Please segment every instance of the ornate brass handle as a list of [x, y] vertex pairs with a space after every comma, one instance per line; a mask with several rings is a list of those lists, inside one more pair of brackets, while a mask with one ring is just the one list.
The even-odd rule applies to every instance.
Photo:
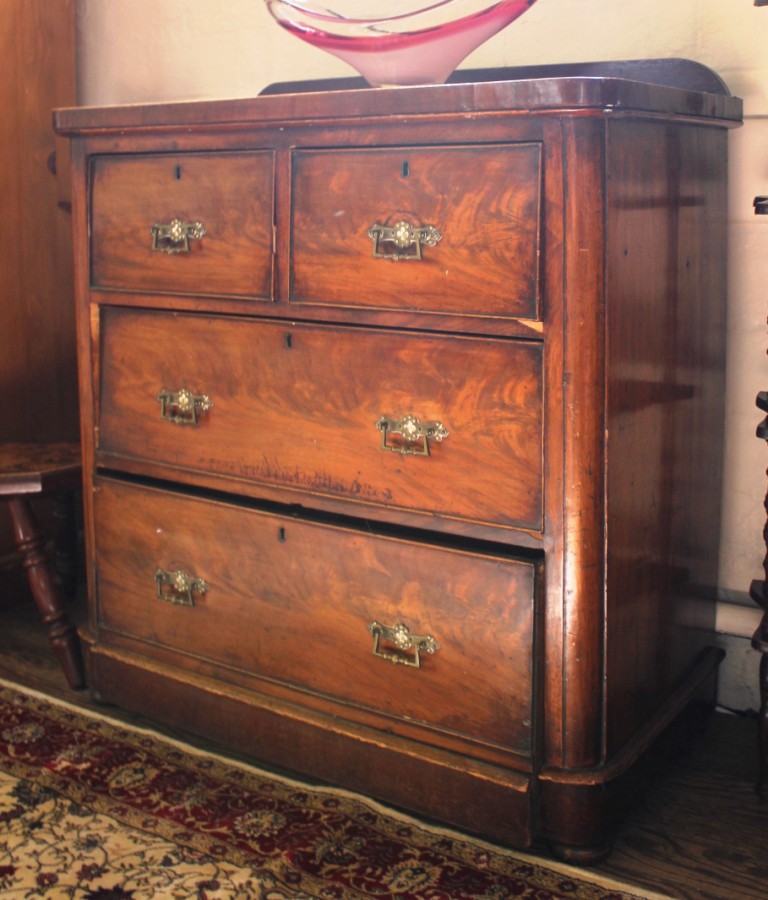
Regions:
[[[440, 421], [422, 422], [415, 416], [409, 414], [399, 419], [382, 416], [376, 421], [375, 426], [381, 433], [381, 440], [380, 449], [407, 455], [417, 455], [430, 456], [429, 439], [440, 442], [450, 434]], [[397, 446], [388, 443], [388, 437], [390, 433], [401, 435], [405, 441], [404, 445]]]
[[204, 595], [208, 589], [208, 584], [201, 578], [190, 575], [181, 570], [169, 571], [158, 568], [153, 576], [156, 584], [157, 598], [176, 605], [195, 607], [193, 593]]
[[[374, 638], [373, 655], [387, 660], [393, 663], [419, 668], [421, 667], [420, 653], [434, 654], [440, 648], [440, 644], [430, 635], [414, 635], [405, 624], [399, 623], [393, 626], [386, 626], [374, 620], [367, 628]], [[380, 650], [380, 643], [382, 639], [391, 642], [397, 650], [391, 651]], [[410, 655], [406, 652], [410, 650], [414, 651]]]
[[178, 425], [197, 425], [201, 414], [211, 409], [213, 404], [209, 396], [205, 394], [196, 395], [184, 388], [174, 392], [164, 388], [158, 393], [157, 398], [161, 405], [161, 418]]
[[367, 235], [373, 242], [373, 256], [377, 258], [397, 260], [417, 260], [422, 259], [422, 245], [433, 246], [439, 242], [443, 235], [434, 225], [414, 226], [403, 219], [392, 226], [386, 226], [377, 222], [368, 229]]
[[186, 223], [175, 217], [169, 224], [155, 223], [150, 229], [153, 238], [152, 247], [153, 251], [172, 254], [177, 253], [188, 253], [190, 249], [189, 240], [194, 239], [201, 239], [206, 233], [206, 229], [202, 222], [198, 221]]

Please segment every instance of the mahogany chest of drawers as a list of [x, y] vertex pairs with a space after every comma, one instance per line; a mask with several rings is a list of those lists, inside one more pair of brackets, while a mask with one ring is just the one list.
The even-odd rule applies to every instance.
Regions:
[[720, 655], [712, 646], [722, 440], [727, 129], [740, 121], [740, 103], [713, 83], [705, 89], [612, 77], [529, 77], [513, 71], [503, 80], [423, 88], [273, 93], [255, 99], [57, 111], [56, 128], [72, 138], [80, 365], [90, 609], [84, 640], [90, 687], [102, 699], [219, 740], [231, 748], [515, 845], [543, 837], [571, 860], [597, 856], [611, 835], [612, 792], [654, 738], [714, 672]]

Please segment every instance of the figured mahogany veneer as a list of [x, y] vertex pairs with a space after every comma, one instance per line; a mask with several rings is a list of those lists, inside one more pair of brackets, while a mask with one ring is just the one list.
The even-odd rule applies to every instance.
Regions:
[[90, 607], [84, 638], [89, 682], [97, 696], [222, 741], [233, 748], [518, 846], [544, 837], [567, 859], [592, 860], [608, 846], [616, 796], [640, 755], [714, 673], [721, 654], [712, 647], [722, 446], [727, 129], [739, 123], [742, 105], [694, 63], [654, 66], [626, 63], [611, 77], [553, 69], [490, 74], [494, 81], [423, 88], [272, 93], [257, 99], [58, 111], [55, 126], [72, 138], [80, 356]]
[[[292, 164], [291, 302], [333, 303], [345, 306], [481, 314], [537, 319], [540, 239], [541, 147], [539, 143], [513, 145], [376, 149], [297, 151]], [[390, 225], [405, 220], [415, 225], [439, 225], [440, 239], [434, 247], [426, 249], [420, 265], [389, 267], [383, 279], [380, 259], [359, 253], [371, 225]]]
[[[95, 286], [118, 289], [243, 295], [271, 299], [272, 288], [273, 154], [267, 151], [246, 153], [206, 154], [156, 154], [139, 157], [95, 157], [92, 162], [92, 279]], [[192, 239], [182, 262], [175, 253], [154, 252], [147, 236], [154, 224], [169, 225], [175, 218], [184, 223], [202, 222], [207, 240]]]
[[[435, 731], [475, 741], [474, 757], [506, 750], [528, 757], [532, 749], [533, 630], [536, 565], [529, 561], [477, 554], [232, 506], [221, 500], [204, 500], [99, 479], [96, 483], [100, 595], [99, 624], [104, 631], [143, 644], [142, 653], [164, 659], [167, 648], [176, 651], [178, 664], [196, 670], [202, 661], [234, 670], [231, 677], [265, 694], [285, 696], [285, 684], [307, 694], [304, 703], [362, 722], [374, 721], [382, 729], [429, 739], [418, 730]], [[370, 623], [398, 621], [405, 616], [415, 634], [439, 633], [440, 648], [431, 656], [422, 654], [420, 673], [373, 659]], [[157, 568], [174, 573], [180, 569], [205, 581], [205, 592], [192, 591], [193, 606], [173, 607], [179, 596], [160, 587], [167, 600], [147, 605], [146, 596], [155, 592]], [[451, 705], [443, 701], [448, 683], [454, 697]]]
[[[340, 497], [353, 506], [403, 508], [432, 519], [436, 515], [504, 526], [541, 527], [542, 514], [542, 347], [537, 343], [426, 334], [197, 315], [163, 315], [153, 311], [108, 308], [102, 316], [101, 349], [107, 364], [101, 381], [97, 459], [106, 466], [171, 467], [218, 478], [280, 487], [289, 503], [292, 492]], [[397, 452], [383, 451], [378, 419], [414, 413], [421, 422], [441, 422], [448, 433], [441, 441], [430, 441], [430, 459], [407, 459]], [[171, 427], [160, 417], [159, 391], [184, 387], [209, 397], [211, 405], [195, 427]], [[402, 446], [402, 435], [387, 436], [387, 445]]]

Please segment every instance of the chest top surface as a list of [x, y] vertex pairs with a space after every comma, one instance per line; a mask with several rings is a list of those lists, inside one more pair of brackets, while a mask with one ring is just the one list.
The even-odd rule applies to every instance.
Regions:
[[454, 74], [453, 81], [443, 85], [380, 89], [363, 88], [358, 78], [270, 85], [257, 98], [193, 101], [63, 109], [53, 113], [56, 131], [72, 136], [101, 134], [124, 130], [151, 131], [180, 127], [195, 130], [209, 127], [237, 128], [283, 122], [306, 123], [335, 119], [420, 118], [426, 116], [489, 113], [571, 112], [581, 114], [653, 113], [669, 116], [711, 120], [723, 125], [738, 125], [742, 115], [742, 100], [730, 95], [720, 78], [702, 65], [685, 60], [647, 60], [465, 71]]

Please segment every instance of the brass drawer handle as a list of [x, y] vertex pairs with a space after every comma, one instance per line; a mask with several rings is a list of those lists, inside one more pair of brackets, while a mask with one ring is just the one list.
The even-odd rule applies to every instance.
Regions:
[[209, 396], [205, 394], [194, 394], [185, 388], [175, 392], [164, 388], [158, 394], [157, 399], [161, 405], [161, 418], [173, 423], [181, 425], [197, 425], [201, 414], [210, 410], [213, 404]]
[[[393, 663], [417, 668], [421, 667], [420, 653], [434, 654], [440, 648], [440, 644], [430, 635], [414, 635], [405, 624], [399, 623], [393, 626], [386, 626], [374, 620], [367, 628], [374, 638], [373, 655], [389, 661]], [[382, 639], [395, 645], [396, 650], [392, 651], [380, 650], [380, 643]], [[406, 652], [412, 650], [411, 655]]]
[[422, 260], [422, 246], [435, 246], [441, 239], [443, 235], [435, 226], [427, 225], [415, 227], [403, 219], [392, 226], [386, 226], [377, 222], [368, 229], [367, 235], [373, 242], [373, 257], [377, 258], [397, 260]]
[[[380, 449], [407, 455], [430, 456], [429, 441], [433, 440], [440, 442], [450, 434], [440, 421], [422, 422], [415, 416], [409, 414], [399, 419], [382, 416], [376, 421], [375, 426], [381, 433], [381, 440]], [[401, 435], [406, 443], [401, 446], [393, 445], [387, 442], [389, 433]]]
[[158, 568], [153, 576], [156, 584], [157, 598], [173, 604], [189, 607], [195, 607], [193, 593], [204, 595], [210, 586], [201, 578], [190, 575], [181, 570], [169, 571]]
[[201, 239], [206, 233], [206, 229], [202, 222], [198, 221], [186, 223], [175, 217], [169, 224], [155, 223], [150, 229], [152, 236], [152, 251], [170, 253], [188, 253], [190, 249], [189, 240], [194, 239]]

